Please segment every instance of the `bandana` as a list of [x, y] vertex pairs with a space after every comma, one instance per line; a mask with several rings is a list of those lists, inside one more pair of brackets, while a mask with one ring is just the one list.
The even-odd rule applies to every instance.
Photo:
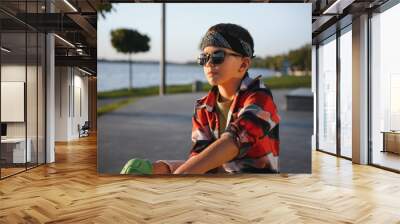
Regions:
[[202, 51], [205, 47], [210, 46], [221, 47], [231, 49], [236, 52], [240, 53], [241, 55], [253, 58], [253, 51], [250, 44], [238, 38], [232, 36], [226, 33], [223, 34], [219, 32], [214, 31], [210, 31], [206, 33], [206, 34], [203, 38], [201, 44], [201, 49]]

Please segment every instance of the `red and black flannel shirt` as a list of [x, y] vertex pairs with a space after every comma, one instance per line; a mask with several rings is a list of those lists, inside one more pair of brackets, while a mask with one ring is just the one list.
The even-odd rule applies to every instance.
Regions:
[[[213, 86], [206, 96], [200, 99], [196, 100], [194, 114], [192, 118], [192, 141], [193, 145], [189, 157], [196, 155], [202, 151], [217, 139], [223, 134], [230, 134], [239, 149], [239, 153], [235, 158], [224, 165], [225, 170], [233, 172], [241, 172], [247, 169], [263, 169], [268, 168], [274, 171], [278, 171], [279, 143], [279, 126], [280, 118], [270, 90], [265, 87], [259, 76], [253, 79], [246, 73], [235, 95], [228, 114], [227, 127], [223, 133], [219, 133], [219, 118], [216, 108], [216, 102], [218, 94], [218, 86]], [[265, 160], [270, 166], [265, 168]]]

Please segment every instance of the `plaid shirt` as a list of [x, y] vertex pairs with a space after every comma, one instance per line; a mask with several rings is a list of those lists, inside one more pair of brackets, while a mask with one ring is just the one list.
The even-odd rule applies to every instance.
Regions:
[[[228, 114], [227, 127], [223, 133], [219, 133], [219, 118], [216, 108], [216, 102], [218, 94], [218, 86], [213, 86], [206, 96], [196, 101], [194, 112], [192, 119], [192, 147], [189, 157], [195, 156], [206, 148], [223, 134], [230, 134], [239, 149], [238, 155], [233, 159], [222, 166], [227, 172], [247, 172], [244, 170], [271, 169], [278, 172], [279, 140], [279, 126], [280, 118], [270, 90], [264, 86], [259, 76], [253, 79], [246, 73], [235, 95]], [[266, 166], [267, 162], [270, 166]]]

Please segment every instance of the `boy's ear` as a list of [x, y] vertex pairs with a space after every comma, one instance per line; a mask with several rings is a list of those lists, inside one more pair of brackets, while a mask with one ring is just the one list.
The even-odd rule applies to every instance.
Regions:
[[251, 64], [251, 61], [249, 57], [244, 57], [242, 61], [242, 63], [239, 70], [241, 72], [248, 70]]

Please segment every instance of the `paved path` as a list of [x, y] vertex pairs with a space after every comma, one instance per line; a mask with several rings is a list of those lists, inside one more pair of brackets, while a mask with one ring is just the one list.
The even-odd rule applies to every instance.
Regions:
[[[144, 97], [125, 107], [102, 116], [98, 120], [98, 161], [99, 171], [103, 173], [118, 173], [125, 162], [132, 157], [147, 158], [151, 160], [164, 159], [186, 159], [191, 145], [191, 117], [193, 113], [193, 105], [195, 100], [205, 95], [204, 91], [203, 93], [198, 93], [178, 94], [163, 96]], [[273, 90], [274, 98], [278, 106], [282, 120], [280, 127], [281, 151], [280, 159], [281, 167], [281, 171], [290, 173], [311, 172], [311, 141], [313, 112], [285, 111], [285, 94], [289, 91], [285, 90]]]

